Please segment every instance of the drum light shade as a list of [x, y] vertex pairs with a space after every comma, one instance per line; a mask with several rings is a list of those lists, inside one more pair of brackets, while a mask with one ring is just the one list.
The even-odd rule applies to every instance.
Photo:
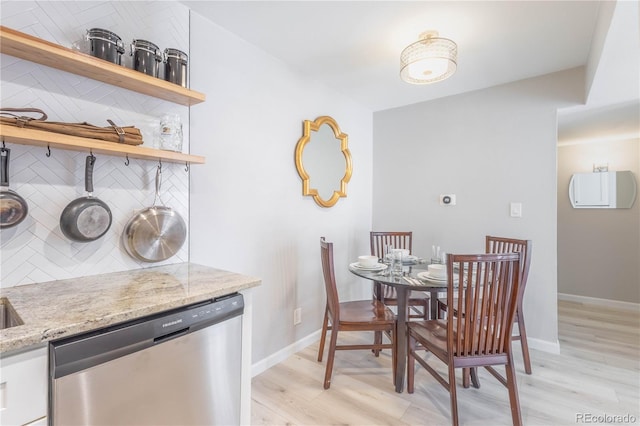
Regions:
[[457, 65], [457, 47], [456, 43], [448, 39], [438, 37], [438, 32], [434, 31], [429, 31], [421, 34], [419, 40], [409, 45], [402, 51], [400, 61], [400, 75], [403, 80], [412, 84], [427, 84], [441, 81], [451, 76], [456, 71]]

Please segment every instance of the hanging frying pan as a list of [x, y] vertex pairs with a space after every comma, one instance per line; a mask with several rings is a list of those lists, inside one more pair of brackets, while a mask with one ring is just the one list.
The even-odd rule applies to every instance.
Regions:
[[60, 227], [63, 233], [68, 239], [78, 242], [88, 242], [96, 240], [104, 235], [110, 227], [112, 222], [112, 214], [107, 204], [92, 195], [93, 191], [93, 170], [96, 157], [90, 154], [86, 159], [85, 168], [85, 189], [88, 195], [84, 197], [77, 198], [67, 205], [60, 216]]
[[[168, 259], [178, 252], [186, 240], [186, 224], [180, 215], [169, 207], [164, 206], [160, 197], [162, 167], [159, 165], [156, 172], [154, 205], [140, 211], [129, 220], [124, 229], [123, 236], [123, 241], [126, 251], [134, 258], [146, 262], [158, 262]], [[158, 199], [162, 205], [155, 205]]]
[[0, 228], [9, 228], [17, 225], [24, 220], [28, 213], [28, 204], [21, 196], [9, 188], [9, 171], [8, 171], [10, 155], [10, 150], [3, 146], [0, 150], [0, 173], [1, 177], [0, 186]]

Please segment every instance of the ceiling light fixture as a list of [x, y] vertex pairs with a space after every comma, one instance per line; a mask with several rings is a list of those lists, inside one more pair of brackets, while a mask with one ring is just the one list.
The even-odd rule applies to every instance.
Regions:
[[457, 47], [456, 43], [449, 39], [438, 37], [438, 31], [428, 31], [421, 34], [419, 40], [409, 45], [402, 51], [400, 61], [400, 75], [403, 80], [412, 84], [427, 84], [441, 81], [451, 76], [456, 71], [457, 65]]

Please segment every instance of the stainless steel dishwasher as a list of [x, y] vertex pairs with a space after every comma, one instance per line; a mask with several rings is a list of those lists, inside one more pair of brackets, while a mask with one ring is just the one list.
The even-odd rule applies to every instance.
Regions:
[[244, 304], [242, 295], [235, 294], [229, 296], [153, 315], [92, 332], [50, 342], [49, 421], [52, 425], [234, 425], [240, 422], [241, 327]]

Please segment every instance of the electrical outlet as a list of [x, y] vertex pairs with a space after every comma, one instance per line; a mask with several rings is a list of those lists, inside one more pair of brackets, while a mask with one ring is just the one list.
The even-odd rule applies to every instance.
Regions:
[[302, 322], [301, 315], [301, 308], [298, 308], [294, 310], [293, 320], [293, 324], [296, 325], [300, 324]]
[[440, 205], [456, 205], [456, 195], [454, 194], [441, 194], [439, 197]]

